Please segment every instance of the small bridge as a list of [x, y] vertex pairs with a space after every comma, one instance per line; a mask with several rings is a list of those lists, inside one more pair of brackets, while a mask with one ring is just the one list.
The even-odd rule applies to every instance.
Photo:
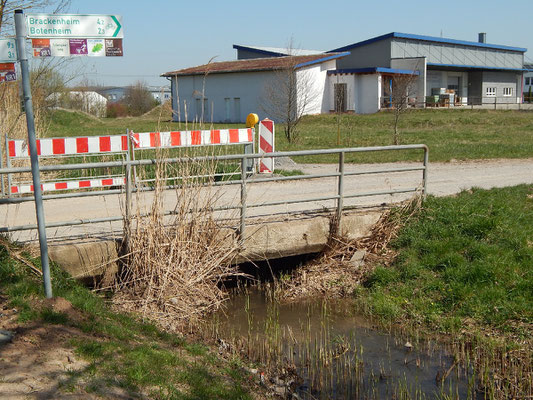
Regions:
[[[82, 278], [101, 274], [107, 264], [113, 264], [118, 257], [117, 244], [121, 240], [125, 222], [148, 215], [153, 204], [155, 191], [154, 180], [145, 180], [142, 185], [132, 179], [132, 169], [153, 168], [157, 165], [165, 165], [179, 169], [187, 168], [189, 175], [185, 180], [182, 175], [166, 180], [164, 191], [158, 192], [166, 214], [170, 220], [175, 211], [177, 196], [183, 196], [185, 191], [194, 191], [198, 204], [209, 207], [215, 218], [221, 221], [239, 243], [241, 251], [238, 261], [267, 259], [318, 252], [324, 247], [329, 236], [331, 217], [335, 218], [340, 235], [362, 237], [379, 217], [383, 206], [406, 199], [418, 192], [425, 196], [427, 188], [428, 150], [425, 145], [392, 146], [333, 149], [213, 156], [161, 158], [49, 165], [39, 167], [42, 172], [65, 170], [74, 171], [92, 169], [120, 169], [125, 177], [125, 186], [103, 190], [43, 195], [46, 225], [51, 259], [59, 263], [74, 276]], [[4, 197], [0, 199], [0, 217], [5, 223], [0, 232], [9, 233], [16, 241], [29, 242], [36, 240], [35, 212], [33, 195]], [[264, 157], [286, 160], [296, 156], [328, 155], [337, 159], [337, 163], [326, 166], [307, 165], [305, 173], [254, 174], [250, 165], [257, 165]], [[367, 152], [395, 152], [415, 151], [420, 153], [420, 161], [415, 163], [389, 164], [350, 164], [345, 160]], [[1, 174], [29, 173], [30, 167], [0, 169]], [[222, 165], [224, 173], [217, 179], [213, 178]]]

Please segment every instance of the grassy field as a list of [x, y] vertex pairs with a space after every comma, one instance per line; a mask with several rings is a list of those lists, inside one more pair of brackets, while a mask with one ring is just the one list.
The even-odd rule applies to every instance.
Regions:
[[[243, 370], [239, 360], [226, 360], [202, 344], [188, 341], [179, 336], [161, 331], [153, 325], [141, 322], [132, 316], [111, 311], [104, 299], [68, 277], [57, 268], [52, 267], [54, 294], [68, 300], [74, 307], [76, 318], [67, 312], [59, 312], [49, 307], [37, 307], [43, 297], [42, 280], [31, 273], [27, 266], [11, 257], [8, 248], [20, 254], [20, 249], [15, 249], [3, 237], [0, 242], [0, 294], [8, 297], [9, 306], [18, 308], [20, 324], [29, 323], [35, 330], [35, 323], [50, 330], [54, 326], [60, 325], [77, 332], [64, 346], [74, 348], [77, 355], [89, 361], [89, 366], [79, 371], [71, 372], [68, 380], [60, 385], [61, 392], [88, 393], [115, 399], [114, 388], [125, 391], [127, 398], [141, 398], [140, 392], [154, 399], [251, 399], [246, 380], [250, 376]], [[38, 260], [26, 256], [31, 262], [38, 265]], [[20, 335], [26, 330], [20, 329]], [[25, 340], [19, 340], [20, 346]]]
[[426, 326], [439, 332], [457, 334], [466, 327], [492, 330], [504, 336], [509, 334], [518, 339], [533, 338], [531, 327], [533, 323], [533, 185], [522, 185], [517, 187], [488, 190], [474, 189], [453, 197], [439, 198], [429, 197], [420, 212], [401, 229], [398, 237], [392, 244], [398, 255], [392, 267], [378, 267], [368, 278], [364, 287], [358, 293], [358, 298], [371, 314], [388, 321], [398, 321]]
[[[533, 112], [526, 111], [462, 110], [443, 110], [430, 109], [411, 111], [403, 115], [400, 124], [401, 144], [423, 143], [430, 147], [430, 161], [439, 161], [508, 158], [527, 158], [533, 156]], [[338, 125], [336, 115], [305, 116], [299, 126], [299, 137], [296, 143], [288, 144], [284, 136], [282, 125], [277, 125], [276, 142], [276, 149], [280, 151], [328, 148], [337, 148], [337, 130], [339, 126], [341, 137], [341, 147], [352, 147], [386, 145], [392, 144], [392, 128], [393, 114], [386, 112], [381, 112], [376, 114], [364, 115], [342, 115]], [[96, 119], [82, 114], [57, 110], [51, 114], [49, 127], [45, 136], [73, 136], [115, 134], [122, 134], [129, 128], [136, 132], [151, 131], [185, 130], [185, 124], [171, 123], [168, 110], [162, 113], [156, 110], [142, 117]], [[388, 153], [388, 152], [346, 157], [349, 162], [383, 162], [420, 159], [421, 152]], [[304, 157], [294, 160], [298, 162], [336, 162], [336, 157], [321, 156], [319, 157]], [[243, 125], [214, 124], [214, 127], [243, 127]], [[198, 125], [188, 124], [187, 129], [199, 129]]]

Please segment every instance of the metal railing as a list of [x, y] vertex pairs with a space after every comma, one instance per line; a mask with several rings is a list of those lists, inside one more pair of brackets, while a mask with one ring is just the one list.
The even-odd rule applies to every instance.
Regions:
[[[88, 219], [79, 219], [68, 221], [47, 223], [45, 228], [53, 228], [86, 224], [118, 221], [131, 219], [132, 194], [141, 191], [150, 191], [155, 189], [144, 187], [133, 187], [132, 180], [132, 167], [154, 165], [161, 163], [208, 162], [231, 161], [239, 161], [240, 167], [240, 178], [235, 180], [228, 180], [208, 183], [216, 186], [233, 185], [240, 185], [240, 204], [233, 206], [212, 207], [212, 211], [240, 210], [239, 235], [243, 239], [246, 226], [247, 210], [251, 208], [317, 202], [331, 200], [336, 201], [335, 211], [337, 220], [337, 226], [340, 226], [345, 200], [351, 198], [366, 197], [388, 195], [421, 191], [424, 197], [427, 193], [428, 147], [423, 144], [406, 145], [313, 150], [282, 152], [277, 152], [265, 154], [244, 154], [196, 157], [192, 158], [183, 157], [177, 158], [130, 160], [90, 163], [40, 166], [40, 171], [53, 171], [76, 170], [91, 168], [98, 168], [121, 167], [125, 169], [126, 183], [124, 189], [104, 190], [91, 192], [69, 193], [43, 196], [43, 200], [63, 198], [72, 198], [113, 194], [125, 194], [125, 215]], [[248, 195], [248, 185], [270, 182], [298, 181], [321, 178], [334, 178], [337, 177], [336, 194], [327, 196], [313, 197], [257, 203], [249, 203], [247, 199]], [[317, 174], [289, 176], [273, 176], [265, 177], [251, 174], [248, 167], [251, 160], [255, 161], [267, 157], [272, 158], [323, 155], [338, 154], [338, 167], [336, 172]], [[391, 151], [402, 151], [404, 150], [423, 150], [423, 159], [421, 165], [402, 167], [382, 168], [366, 171], [346, 172], [345, 167], [345, 154], [370, 152]], [[422, 171], [421, 186], [402, 189], [355, 193], [346, 193], [345, 179], [349, 176], [410, 172], [417, 171]], [[13, 204], [34, 201], [34, 196], [0, 198], [0, 204]], [[0, 227], [0, 233], [37, 229], [36, 224], [8, 227]], [[31, 167], [20, 167], [16, 168], [0, 168], [0, 174], [26, 173], [31, 171]], [[173, 211], [167, 211], [164, 215], [172, 215]], [[165, 188], [175, 188], [176, 186], [169, 185]]]

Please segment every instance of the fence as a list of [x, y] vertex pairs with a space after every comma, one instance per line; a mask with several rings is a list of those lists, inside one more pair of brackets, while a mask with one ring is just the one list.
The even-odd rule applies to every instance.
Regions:
[[[250, 154], [254, 152], [255, 132], [252, 128], [245, 129], [223, 129], [196, 131], [151, 132], [135, 133], [127, 130], [127, 135], [100, 136], [37, 139], [37, 149], [40, 159], [53, 158], [65, 158], [76, 161], [79, 157], [113, 155], [135, 160], [136, 152], [145, 150], [166, 149], [174, 149], [192, 147], [236, 145], [244, 145], [244, 154]], [[125, 185], [126, 179], [125, 174], [109, 174], [100, 176], [79, 176], [62, 179], [55, 177], [49, 179], [43, 178], [41, 188], [43, 192], [116, 187]], [[29, 159], [29, 151], [25, 140], [9, 139], [6, 134], [5, 141], [7, 168], [11, 168], [14, 162]], [[7, 196], [32, 193], [34, 189], [30, 181], [21, 180], [14, 185], [11, 172], [7, 177]], [[139, 179], [134, 169], [134, 181], [138, 183], [147, 183], [155, 179]], [[2, 177], [2, 195], [6, 194], [3, 176]], [[247, 170], [252, 171], [254, 165], [250, 164]], [[222, 176], [231, 174], [220, 173], [216, 175]], [[171, 180], [176, 178], [166, 178]]]
[[[195, 163], [234, 160], [240, 164], [240, 179], [215, 182], [214, 185], [240, 185], [240, 204], [235, 206], [214, 207], [212, 211], [218, 211], [234, 209], [240, 211], [239, 233], [243, 239], [246, 226], [247, 210], [251, 208], [314, 202], [332, 200], [336, 202], [334, 210], [340, 223], [345, 200], [353, 198], [379, 196], [403, 193], [411, 193], [421, 190], [425, 196], [427, 189], [428, 147], [422, 144], [408, 145], [298, 151], [269, 153], [268, 157], [274, 158], [332, 154], [338, 155], [338, 165], [337, 172], [319, 174], [288, 176], [256, 177], [247, 170], [248, 161], [261, 159], [265, 155], [259, 154], [244, 154], [196, 157], [192, 159]], [[270, 198], [266, 201], [258, 203], [251, 203], [247, 201], [248, 186], [252, 184], [258, 184], [277, 181], [281, 182], [309, 180], [320, 178], [336, 178], [336, 195], [312, 197], [305, 197], [289, 200], [274, 200]], [[423, 159], [420, 165], [404, 167], [382, 168], [378, 163], [378, 168], [369, 171], [345, 172], [345, 154], [355, 153], [389, 151], [403, 151], [405, 150], [423, 150]], [[113, 193], [126, 193], [126, 220], [132, 218], [131, 209], [132, 193], [141, 190], [152, 190], [148, 188], [133, 188], [130, 168], [151, 165], [161, 162], [170, 164], [191, 161], [191, 158], [168, 158], [163, 160], [150, 159], [78, 164], [41, 166], [40, 171], [51, 171], [80, 170], [88, 168], [101, 168], [118, 167], [123, 169], [126, 179], [124, 191], [120, 190]], [[345, 179], [349, 176], [400, 173], [418, 171], [422, 173], [420, 186], [369, 192], [347, 192], [345, 185]], [[124, 215], [110, 216], [110, 217], [47, 223], [47, 228], [79, 225], [83, 224], [119, 221], [124, 219]], [[0, 233], [36, 229], [36, 224], [0, 228]], [[0, 174], [23, 173], [31, 171], [29, 167], [1, 168]], [[35, 200], [30, 196], [26, 197], [0, 199], [0, 204], [18, 203]], [[78, 197], [102, 194], [88, 192], [86, 193], [72, 193], [67, 197]], [[58, 195], [43, 196], [43, 199], [57, 198]], [[171, 215], [173, 211], [167, 211], [166, 215]]]
[[[471, 96], [466, 98], [466, 102], [460, 101], [451, 103], [443, 99], [436, 100], [432, 101], [428, 99], [424, 101], [416, 101], [416, 99], [410, 99], [407, 105], [408, 108], [432, 108], [440, 109], [444, 108], [449, 109], [472, 109], [507, 110], [533, 110], [533, 104], [526, 101], [522, 102], [522, 101], [517, 102], [517, 97], [512, 97], [508, 98], [504, 97], [477, 97]], [[388, 97], [381, 97], [380, 102], [380, 108], [383, 110], [393, 109], [393, 106]]]

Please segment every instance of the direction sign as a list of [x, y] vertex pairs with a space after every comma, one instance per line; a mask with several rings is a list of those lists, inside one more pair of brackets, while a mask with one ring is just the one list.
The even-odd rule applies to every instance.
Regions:
[[13, 62], [17, 61], [16, 47], [16, 43], [15, 39], [0, 39], [0, 62]]
[[90, 15], [68, 14], [26, 14], [27, 36], [31, 38], [123, 38], [122, 21], [122, 17], [113, 15]]

